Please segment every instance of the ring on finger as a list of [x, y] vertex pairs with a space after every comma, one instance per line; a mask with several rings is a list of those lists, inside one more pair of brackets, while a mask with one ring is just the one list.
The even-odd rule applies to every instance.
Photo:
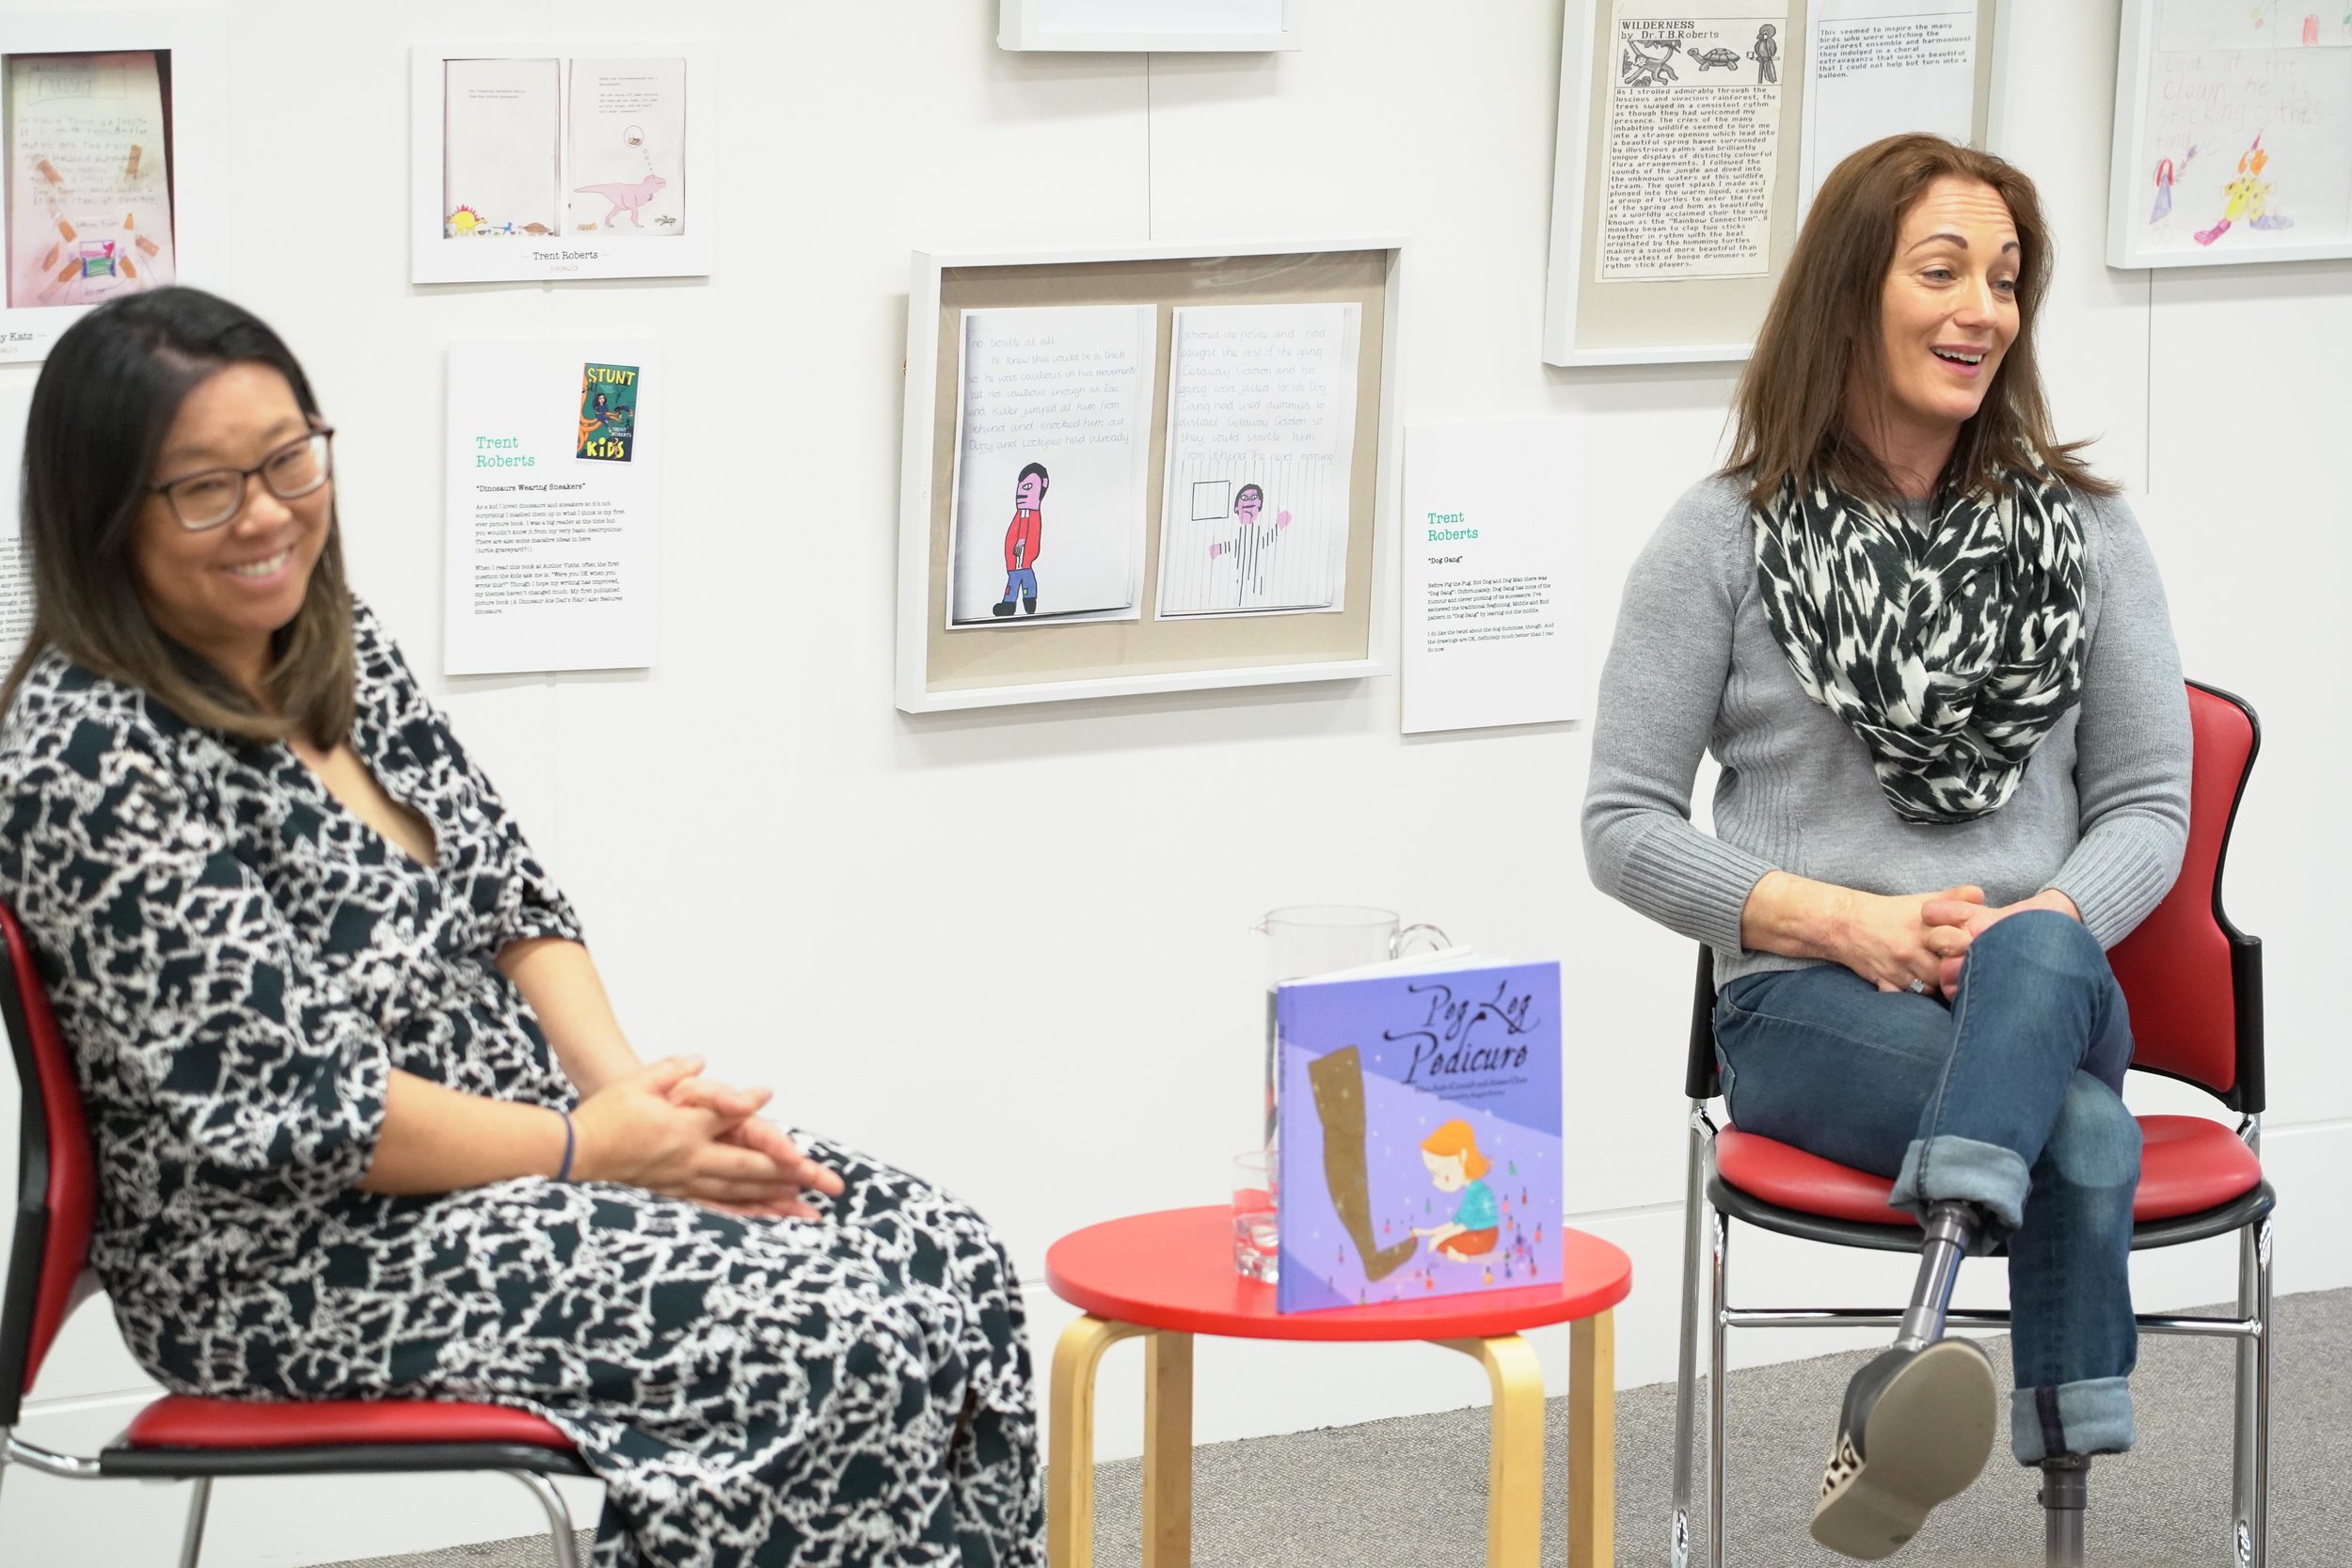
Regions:
[[1932, 989], [1927, 981], [1914, 977], [1905, 988], [1910, 994], [1924, 996], [1931, 994]]

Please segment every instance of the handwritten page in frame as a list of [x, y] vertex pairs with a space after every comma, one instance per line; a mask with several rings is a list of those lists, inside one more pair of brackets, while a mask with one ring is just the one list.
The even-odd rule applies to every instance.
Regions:
[[2316, 7], [2206, 0], [2163, 0], [2152, 66], [2140, 176], [2144, 195], [2133, 215], [2143, 220], [2141, 242], [2149, 246], [2231, 259], [2352, 237], [2352, 23]]
[[580, 59], [571, 62], [567, 232], [613, 232], [644, 237], [684, 237], [686, 221], [686, 62], [683, 58]]
[[962, 314], [948, 629], [1008, 628], [1044, 620], [1137, 620], [1150, 471], [1150, 423], [1157, 344], [1156, 309], [1141, 305], [969, 309]]
[[166, 91], [168, 52], [144, 51], [8, 55], [4, 89], [8, 174], [8, 232], [9, 308], [81, 306], [174, 281], [176, 272]]
[[1162, 617], [1343, 610], [1360, 309], [1357, 304], [1299, 304], [1175, 309], [1157, 612]]
[[537, 237], [554, 234], [558, 219], [559, 61], [553, 58], [493, 58], [449, 59], [445, 64], [445, 117], [441, 214], [443, 236], [453, 239]]

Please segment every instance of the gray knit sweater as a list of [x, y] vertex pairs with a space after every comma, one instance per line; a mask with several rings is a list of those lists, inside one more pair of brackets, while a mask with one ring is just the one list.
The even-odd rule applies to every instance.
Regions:
[[[1740, 485], [1717, 477], [1695, 485], [1673, 508], [1631, 569], [1602, 678], [1581, 831], [1593, 881], [1638, 911], [1716, 951], [1718, 980], [1817, 961], [1741, 949], [1740, 915], [1750, 889], [1771, 869], [1889, 895], [1976, 883], [1998, 905], [2053, 887], [2070, 895], [2102, 945], [2113, 946], [2156, 905], [2175, 879], [2186, 843], [2190, 740], [2185, 693], [2161, 582], [2137, 523], [2121, 501], [2084, 497], [2087, 649], [2081, 703], [2042, 741], [2009, 803], [1964, 825], [1915, 825], [1899, 818], [1881, 793], [1863, 744], [1841, 721], [1804, 694], [1771, 630], [1756, 587], [1750, 513]], [[1720, 762], [1711, 836], [1690, 822], [1693, 779], [1703, 752]]]

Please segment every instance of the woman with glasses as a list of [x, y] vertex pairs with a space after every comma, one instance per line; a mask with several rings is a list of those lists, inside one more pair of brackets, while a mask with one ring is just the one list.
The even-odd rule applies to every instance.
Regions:
[[598, 1564], [1042, 1564], [1041, 1507], [1020, 1292], [1002, 1248], [972, 1212], [910, 1176], [765, 1121], [766, 1095], [703, 1078], [698, 1058], [640, 1064], [608, 1005], [575, 914], [376, 620], [344, 585], [328, 425], [289, 349], [249, 312], [197, 291], [167, 288], [101, 306], [61, 336], [36, 387], [26, 436], [24, 523], [37, 609], [0, 720], [0, 890], [30, 935], [76, 1066], [99, 1164], [101, 1207], [92, 1256], [136, 1359], [175, 1391], [273, 1399], [452, 1398], [523, 1406], [563, 1428], [607, 1486]]

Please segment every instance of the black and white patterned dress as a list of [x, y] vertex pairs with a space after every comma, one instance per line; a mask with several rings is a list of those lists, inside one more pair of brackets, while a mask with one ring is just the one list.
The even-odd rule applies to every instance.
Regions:
[[33, 940], [86, 1096], [102, 1185], [94, 1259], [137, 1360], [175, 1391], [278, 1399], [453, 1396], [529, 1408], [571, 1434], [607, 1489], [596, 1560], [603, 1568], [1042, 1563], [1041, 1482], [1021, 1302], [1005, 1251], [970, 1210], [908, 1176], [802, 1133], [848, 1183], [817, 1223], [744, 1219], [616, 1184], [520, 1180], [430, 1197], [372, 1196], [354, 1187], [372, 1159], [391, 1068], [481, 1096], [566, 1108], [577, 1099], [524, 1000], [493, 961], [510, 942], [580, 935], [574, 914], [371, 614], [356, 609], [359, 703], [350, 742], [388, 793], [431, 821], [437, 863], [422, 866], [349, 813], [285, 747], [246, 744], [184, 724], [147, 695], [47, 654], [0, 724], [0, 886]]

